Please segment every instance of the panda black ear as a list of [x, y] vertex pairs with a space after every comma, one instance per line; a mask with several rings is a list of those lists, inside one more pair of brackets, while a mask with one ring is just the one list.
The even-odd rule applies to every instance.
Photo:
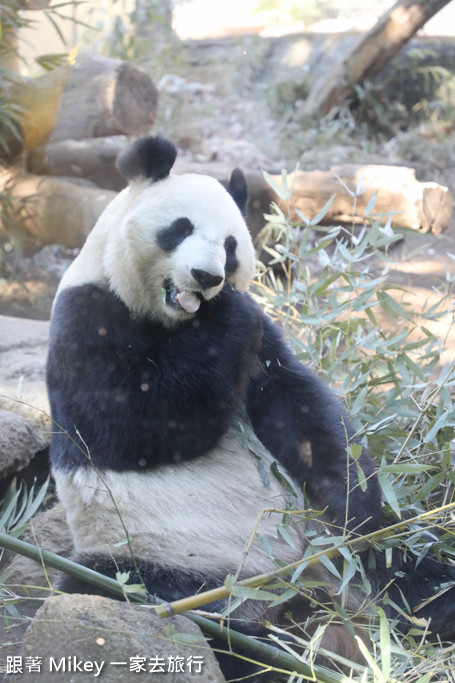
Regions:
[[168, 175], [175, 161], [177, 155], [177, 151], [174, 145], [169, 141], [163, 138], [157, 137], [138, 138], [123, 152], [119, 156], [117, 160], [117, 167], [121, 175], [128, 180], [136, 180], [141, 178], [148, 179], [155, 182], [164, 178]]
[[247, 213], [248, 191], [247, 184], [245, 176], [243, 172], [240, 168], [235, 168], [232, 172], [227, 190], [234, 200], [244, 217]]

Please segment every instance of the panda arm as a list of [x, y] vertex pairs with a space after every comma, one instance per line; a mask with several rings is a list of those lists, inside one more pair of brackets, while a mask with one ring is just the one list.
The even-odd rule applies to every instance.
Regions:
[[226, 286], [216, 299], [202, 306], [199, 316], [173, 335], [169, 340], [164, 353], [160, 353], [157, 361], [162, 370], [158, 384], [162, 398], [167, 403], [162, 416], [170, 415], [184, 433], [182, 448], [189, 447], [188, 439], [194, 443], [195, 449], [205, 451], [214, 447], [241, 411], [250, 379], [257, 366], [257, 353], [262, 333], [262, 316], [250, 299]]
[[298, 361], [285, 343], [278, 328], [265, 315], [263, 321], [264, 333], [260, 355], [263, 372], [250, 383], [247, 400], [248, 413], [256, 434], [276, 459], [283, 464], [297, 481], [304, 485], [312, 502], [322, 509], [327, 508], [328, 515], [338, 524], [343, 525], [347, 518], [349, 527], [357, 529], [362, 523], [362, 532], [375, 528], [380, 514], [380, 502], [379, 487], [374, 472], [374, 462], [364, 450], [358, 461], [367, 479], [368, 487], [364, 493], [359, 485], [355, 463], [347, 455], [347, 442], [353, 435], [345, 413], [338, 400], [323, 382], [310, 370]]

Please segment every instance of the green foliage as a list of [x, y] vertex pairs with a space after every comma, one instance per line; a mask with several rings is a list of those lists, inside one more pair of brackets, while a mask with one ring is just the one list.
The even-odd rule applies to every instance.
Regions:
[[10, 131], [17, 140], [20, 141], [20, 132], [17, 123], [17, 117], [18, 111], [14, 104], [9, 99], [5, 88], [16, 80], [17, 74], [10, 67], [10, 62], [11, 58], [17, 56], [17, 47], [15, 41], [15, 37], [19, 29], [28, 25], [28, 23], [18, 10], [17, 5], [14, 1], [0, 3], [0, 113], [0, 150], [4, 150], [6, 146], [3, 141], [1, 131]]
[[172, 21], [173, 0], [137, 0], [133, 3], [125, 3], [125, 0], [101, 0], [88, 8], [90, 23], [89, 30], [83, 40], [89, 44], [91, 49], [111, 57], [129, 60], [137, 59], [145, 55], [155, 54], [156, 50], [160, 51], [172, 48], [167, 43], [173, 44]]
[[[22, 11], [17, 0], [7, 0], [0, 4], [0, 165], [8, 165], [11, 157], [15, 155], [21, 148], [22, 136], [19, 122], [21, 110], [12, 97], [11, 90], [14, 85], [22, 83], [22, 76], [12, 69], [19, 63], [20, 51], [17, 38], [20, 29], [33, 26], [34, 21], [26, 17]], [[27, 213], [27, 200], [18, 200], [12, 195], [13, 180], [9, 180], [0, 193], [0, 226], [3, 234], [0, 234], [0, 249], [7, 242], [6, 247], [16, 240], [11, 226], [17, 225], [21, 217]], [[66, 2], [54, 3], [52, 7], [40, 12], [40, 16], [44, 16], [52, 26], [65, 46], [65, 41], [60, 28], [60, 21], [69, 19], [60, 12], [64, 8], [81, 4], [82, 0], [70, 0]], [[67, 53], [55, 55], [48, 54], [39, 56], [34, 60], [41, 69], [50, 70], [59, 66], [69, 59]], [[2, 259], [0, 250], [0, 273], [2, 264]]]
[[33, 484], [29, 492], [22, 483], [18, 486], [15, 478], [13, 479], [3, 499], [0, 504], [0, 533], [7, 533], [17, 539], [25, 530], [29, 521], [35, 514], [41, 505], [44, 499], [48, 489], [49, 479], [35, 492], [35, 484]]
[[[329, 384], [337, 388], [348, 408], [362, 443], [384, 464], [381, 473], [392, 479], [401, 505], [411, 506], [413, 515], [440, 501], [452, 501], [454, 479], [450, 467], [453, 457], [455, 417], [453, 390], [455, 383], [454, 364], [442, 365], [443, 343], [429, 328], [436, 322], [451, 319], [455, 279], [449, 275], [439, 288], [437, 303], [425, 302], [414, 313], [412, 301], [405, 290], [390, 283], [389, 273], [392, 261], [388, 251], [402, 236], [393, 231], [384, 216], [374, 217], [374, 197], [366, 211], [370, 216], [369, 225], [357, 230], [319, 225], [331, 202], [311, 221], [297, 210], [301, 223], [291, 222], [277, 207], [265, 229], [269, 236], [265, 250], [271, 259], [261, 270], [256, 291], [261, 304], [283, 324], [300, 358], [323, 375]], [[439, 474], [432, 488], [421, 488], [430, 473]], [[363, 191], [359, 187], [352, 200]], [[282, 194], [290, 194], [286, 186]], [[274, 245], [274, 236], [281, 239]]]
[[367, 81], [355, 86], [355, 100], [351, 106], [355, 116], [358, 130], [361, 134], [372, 138], [397, 136], [403, 130], [409, 130], [425, 121], [443, 121], [452, 122], [455, 103], [455, 76], [453, 68], [453, 52], [448, 49], [448, 54], [437, 54], [433, 49], [413, 48], [399, 55], [388, 64], [382, 73], [380, 81]]
[[[384, 524], [414, 518], [407, 528], [400, 524], [382, 544], [388, 558], [398, 543], [422, 558], [429, 551], [445, 559], [455, 557], [453, 508], [431, 511], [454, 503], [455, 415], [455, 363], [443, 361], [445, 338], [441, 339], [430, 329], [437, 323], [446, 323], [448, 336], [453, 320], [453, 302], [455, 279], [449, 272], [436, 291], [437, 296], [418, 303], [417, 312], [412, 294], [391, 282], [392, 248], [402, 235], [392, 231], [390, 216], [375, 216], [373, 195], [366, 211], [368, 224], [362, 227], [320, 226], [334, 198], [311, 220], [298, 210], [285, 212], [276, 206], [259, 240], [265, 242], [266, 265], [262, 263], [255, 290], [256, 298], [269, 314], [283, 325], [289, 339], [300, 359], [319, 373], [336, 389], [347, 406], [359, 440], [374, 456], [379, 466], [378, 476], [385, 503]], [[350, 680], [361, 681], [397, 681], [440, 680], [426, 674], [435, 671], [434, 660], [450, 666], [447, 652], [420, 642], [420, 665], [410, 654], [416, 645], [415, 639], [424, 635], [425, 622], [419, 622], [406, 638], [397, 633], [393, 623], [388, 624], [383, 612], [371, 603], [366, 573], [357, 555], [346, 546], [345, 537], [313, 532], [305, 557], [312, 557], [323, 548], [337, 547], [344, 559], [342, 570], [329, 559], [318, 558], [329, 572], [340, 580], [339, 603], [330, 609], [315, 604], [314, 625], [318, 624], [316, 634], [333, 620], [352, 629], [350, 622], [353, 615], [345, 612], [345, 601], [350, 582], [364, 586], [365, 602], [358, 615], [367, 608], [370, 615], [369, 628], [357, 645], [369, 664]], [[293, 192], [287, 174], [283, 172], [281, 187], [265, 176], [283, 201], [289, 200]], [[305, 589], [304, 562], [290, 579], [289, 587]], [[303, 645], [308, 652], [318, 645], [315, 637], [296, 639], [296, 651], [300, 653]], [[355, 191], [343, 188], [352, 195], [353, 204], [363, 191], [360, 182]], [[349, 443], [348, 450], [354, 459], [358, 458], [359, 445]], [[391, 647], [391, 631], [395, 640]]]

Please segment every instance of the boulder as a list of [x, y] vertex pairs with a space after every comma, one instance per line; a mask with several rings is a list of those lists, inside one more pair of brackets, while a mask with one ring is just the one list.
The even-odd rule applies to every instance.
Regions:
[[[6, 551], [2, 557], [0, 570], [4, 595], [17, 596], [12, 602], [12, 611], [7, 612], [8, 607], [5, 601], [5, 617], [0, 622], [0, 642], [2, 646], [0, 658], [0, 680], [8, 658], [19, 656], [27, 626], [42, 603], [55, 586], [59, 572], [49, 567], [45, 569], [41, 564], [21, 555]], [[64, 510], [60, 503], [53, 508], [40, 512], [33, 517], [21, 539], [66, 557], [70, 556], [72, 548], [72, 541]]]
[[[49, 590], [55, 587], [55, 583], [59, 574], [58, 570], [49, 567], [45, 570], [41, 564], [22, 555], [7, 552], [1, 566], [4, 586], [14, 588], [16, 594], [33, 597], [47, 597]], [[72, 551], [72, 540], [71, 533], [67, 524], [65, 512], [63, 506], [59, 503], [50, 509], [38, 513], [33, 517], [21, 539], [64, 557], [69, 557]], [[35, 602], [35, 612], [38, 606]]]
[[46, 448], [49, 444], [49, 434], [42, 431], [36, 423], [18, 414], [0, 409], [0, 479], [3, 479], [12, 474], [20, 473], [30, 462], [35, 455]]
[[45, 321], [40, 321], [4, 316], [0, 316], [0, 409], [7, 410], [17, 413], [31, 420], [48, 432], [50, 426], [49, 405], [45, 383], [45, 366], [47, 351], [49, 331], [49, 323]]
[[[34, 683], [66, 680], [81, 683], [92, 683], [95, 677], [99, 677], [104, 683], [129, 683], [137, 674], [172, 683], [196, 681], [200, 683], [226, 683], [217, 662], [201, 631], [193, 622], [181, 616], [160, 620], [149, 607], [133, 605], [95, 596], [79, 595], [60, 595], [47, 598], [26, 633], [18, 664], [22, 664], [21, 683]], [[5, 683], [12, 683], [17, 679], [13, 673], [7, 674], [4, 679]]]

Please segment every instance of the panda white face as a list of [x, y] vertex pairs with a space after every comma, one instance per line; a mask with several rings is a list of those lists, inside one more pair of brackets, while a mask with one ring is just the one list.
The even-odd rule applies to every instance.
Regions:
[[156, 183], [129, 188], [129, 198], [124, 198], [132, 204], [120, 226], [109, 231], [103, 259], [104, 269], [111, 287], [134, 313], [142, 316], [157, 317], [167, 326], [188, 319], [197, 312], [202, 300], [210, 300], [218, 294], [227, 282], [240, 291], [246, 291], [254, 274], [255, 258], [251, 238], [241, 213], [234, 200], [218, 181], [206, 176], [189, 174], [180, 176], [169, 176]]
[[171, 177], [169, 172], [175, 160], [176, 150], [172, 144], [161, 138], [143, 138], [134, 142], [118, 161], [119, 170], [129, 181], [129, 186], [116, 197], [101, 215], [77, 258], [63, 276], [59, 289], [89, 283], [109, 288], [116, 293], [135, 316], [158, 319], [163, 325], [171, 327], [196, 315], [202, 301], [216, 297], [226, 282], [241, 292], [247, 289], [254, 274], [255, 256], [251, 238], [242, 214], [247, 200], [247, 188], [243, 173], [237, 169], [233, 172], [227, 191], [217, 180], [207, 176], [192, 174]]

